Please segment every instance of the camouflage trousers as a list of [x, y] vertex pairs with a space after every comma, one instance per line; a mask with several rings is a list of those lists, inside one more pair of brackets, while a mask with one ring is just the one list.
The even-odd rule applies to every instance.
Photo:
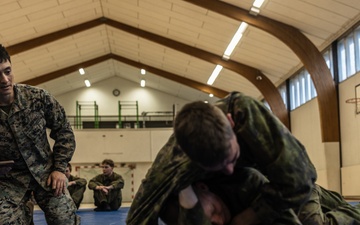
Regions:
[[[54, 196], [52, 192], [48, 192], [39, 187], [33, 192], [36, 201], [40, 208], [44, 211], [47, 224], [56, 225], [76, 225], [80, 224], [80, 217], [76, 215], [77, 209], [68, 192], [58, 197]], [[33, 213], [33, 209], [29, 206], [28, 202], [30, 201], [32, 193], [28, 191], [23, 198], [19, 204], [15, 204], [9, 201], [4, 201], [0, 202], [0, 225], [28, 225], [32, 224]]]
[[312, 192], [310, 199], [302, 207], [298, 215], [299, 218], [304, 225], [360, 225], [360, 206], [353, 206], [346, 202], [346, 200], [338, 193], [334, 192], [324, 189], [317, 185]]

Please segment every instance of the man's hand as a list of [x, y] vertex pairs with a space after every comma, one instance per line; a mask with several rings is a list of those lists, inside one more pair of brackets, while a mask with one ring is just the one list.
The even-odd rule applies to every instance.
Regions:
[[57, 196], [61, 196], [59, 195], [64, 194], [67, 187], [66, 185], [67, 181], [67, 178], [64, 173], [57, 171], [53, 171], [50, 175], [47, 180], [47, 185], [50, 186], [51, 184], [51, 187], [54, 191], [54, 195]]
[[198, 201], [198, 199], [191, 185], [184, 189], [179, 192], [179, 202], [182, 207], [186, 209], [190, 209], [194, 207]]
[[76, 181], [70, 181], [69, 183], [68, 181], [68, 186], [76, 185]]
[[248, 208], [238, 214], [232, 219], [231, 224], [232, 225], [255, 225], [260, 223], [260, 222], [252, 208]]
[[105, 186], [96, 186], [96, 188], [94, 189], [99, 190], [105, 193], [105, 195], [107, 195], [109, 191], [107, 187]]

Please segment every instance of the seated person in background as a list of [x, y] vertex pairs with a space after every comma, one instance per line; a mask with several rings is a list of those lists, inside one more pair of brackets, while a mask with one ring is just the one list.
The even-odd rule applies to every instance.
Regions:
[[72, 167], [70, 163], [69, 162], [65, 171], [65, 174], [68, 180], [68, 190], [78, 210], [83, 199], [84, 193], [86, 189], [86, 185], [87, 183], [86, 179], [78, 177], [71, 175], [72, 169]]
[[93, 210], [98, 211], [106, 211], [117, 210], [121, 206], [122, 200], [122, 194], [121, 190], [124, 186], [124, 181], [121, 175], [117, 174], [118, 173], [113, 172], [114, 164], [113, 160], [109, 159], [104, 159], [101, 166], [102, 167], [103, 173], [94, 177], [90, 180], [88, 185], [89, 189], [94, 190], [94, 202], [97, 207]]

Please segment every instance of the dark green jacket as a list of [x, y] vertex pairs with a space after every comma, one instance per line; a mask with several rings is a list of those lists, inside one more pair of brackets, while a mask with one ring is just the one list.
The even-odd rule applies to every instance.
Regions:
[[122, 189], [124, 186], [124, 181], [121, 175], [118, 174], [114, 172], [109, 176], [107, 176], [103, 174], [100, 174], [96, 176], [90, 180], [88, 185], [89, 189], [93, 190], [97, 187], [95, 186], [108, 186], [112, 185], [114, 188], [115, 189]]
[[68, 179], [69, 183], [71, 181], [75, 181], [76, 184], [71, 186], [68, 186], [68, 190], [73, 200], [77, 206], [79, 206], [83, 198], [84, 193], [86, 189], [87, 180], [83, 178], [78, 177], [71, 175], [70, 176]]

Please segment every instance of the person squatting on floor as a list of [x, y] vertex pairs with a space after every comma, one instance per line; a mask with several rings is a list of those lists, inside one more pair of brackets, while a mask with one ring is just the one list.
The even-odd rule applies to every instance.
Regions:
[[98, 211], [109, 211], [118, 210], [122, 203], [122, 190], [121, 190], [124, 186], [124, 180], [121, 175], [118, 174], [113, 171], [114, 167], [114, 162], [110, 159], [104, 159], [101, 165], [103, 173], [96, 176], [90, 180], [88, 185], [89, 189], [94, 190], [94, 204], [98, 207], [93, 210]]
[[[13, 160], [14, 164], [11, 170], [0, 178], [0, 224], [30, 224], [32, 220], [32, 210], [26, 205], [33, 193], [35, 199], [40, 208], [44, 211], [47, 223], [53, 225], [65, 225], [80, 224], [80, 219], [76, 214], [76, 208], [66, 187], [67, 178], [64, 174], [68, 163], [71, 159], [75, 150], [75, 140], [73, 131], [67, 119], [64, 109], [51, 94], [44, 90], [36, 87], [14, 83], [14, 76], [10, 56], [4, 47], [0, 44], [0, 152], [0, 160]], [[50, 129], [50, 137], [55, 141], [52, 149], [48, 143], [46, 128]]]
[[78, 177], [71, 175], [72, 169], [72, 165], [69, 163], [68, 162], [67, 168], [65, 172], [65, 174], [68, 180], [68, 190], [78, 210], [79, 208], [84, 196], [84, 192], [86, 191], [87, 180], [83, 178]]
[[[339, 204], [330, 212], [323, 213], [321, 209], [321, 203], [327, 201], [327, 196], [321, 193], [324, 189], [315, 184], [317, 177], [316, 171], [304, 147], [274, 115], [260, 102], [239, 92], [233, 92], [213, 106], [202, 102], [195, 102], [185, 105], [176, 116], [174, 124], [174, 133], [158, 154], [135, 196], [127, 217], [127, 225], [137, 225], [158, 224], [159, 213], [164, 208], [169, 197], [174, 194], [179, 196], [180, 208], [179, 224], [210, 225], [211, 221], [206, 217], [200, 203], [194, 196], [190, 185], [201, 179], [210, 178], [222, 172], [224, 177], [230, 175], [246, 167], [254, 168], [264, 175], [269, 181], [261, 186], [258, 197], [246, 208], [233, 218], [234, 224], [238, 225], [255, 224], [280, 224], [279, 219], [283, 216], [283, 212], [288, 211], [292, 217], [287, 219], [287, 225], [294, 224], [318, 225], [329, 224], [347, 225], [354, 224], [360, 224], [360, 212], [353, 207], [347, 210], [347, 204], [342, 212], [337, 213], [338, 209], [342, 207], [343, 199], [339, 198]], [[240, 179], [235, 176], [235, 180]]]

